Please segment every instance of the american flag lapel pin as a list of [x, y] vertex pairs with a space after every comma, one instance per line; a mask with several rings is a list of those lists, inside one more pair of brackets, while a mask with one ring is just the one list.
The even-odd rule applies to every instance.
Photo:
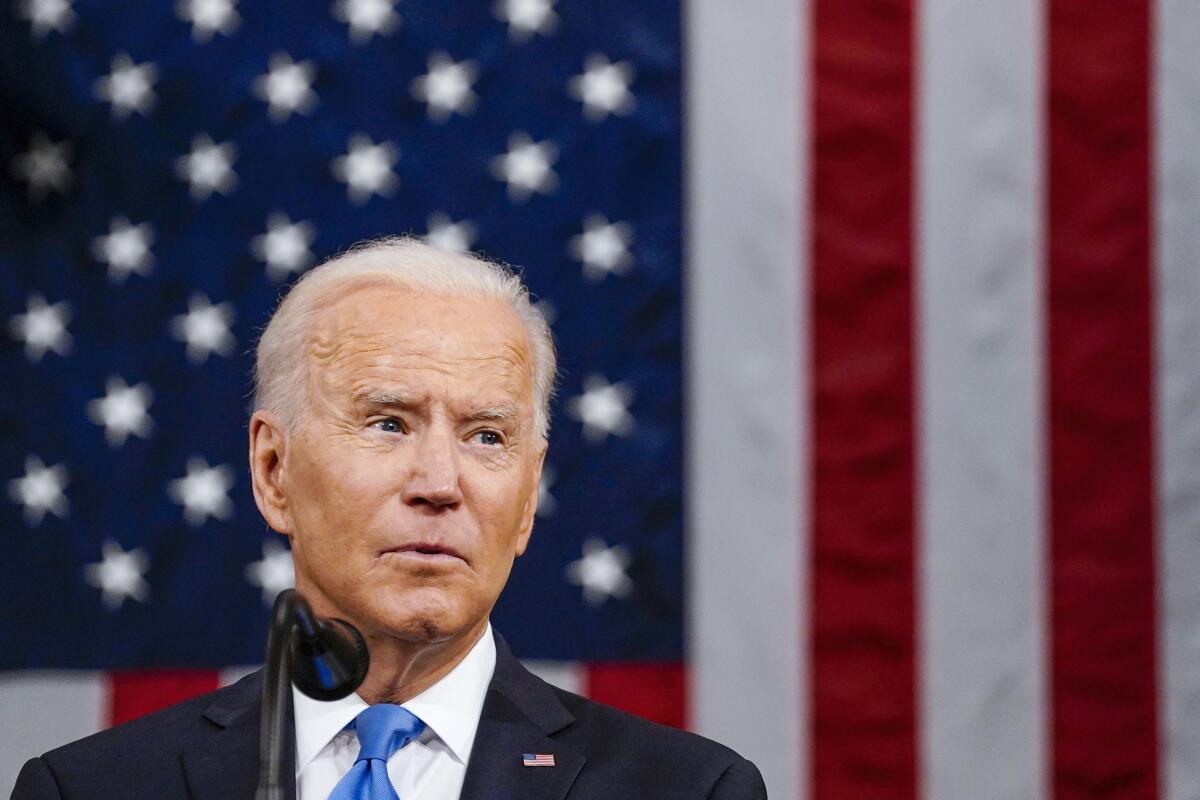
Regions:
[[527, 753], [522, 756], [523, 767], [555, 767], [555, 758], [553, 754], [531, 754]]

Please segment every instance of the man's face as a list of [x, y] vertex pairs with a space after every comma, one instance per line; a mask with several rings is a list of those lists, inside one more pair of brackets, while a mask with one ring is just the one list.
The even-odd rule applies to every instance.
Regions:
[[320, 312], [308, 345], [307, 415], [290, 435], [279, 478], [286, 501], [284, 515], [292, 541], [297, 587], [319, 611], [340, 615], [360, 626], [366, 634], [423, 642], [442, 641], [480, 630], [507, 580], [514, 558], [522, 554], [529, 539], [545, 442], [533, 430], [532, 363], [526, 335], [514, 311], [500, 300], [416, 293], [396, 287], [369, 285], [352, 289]]

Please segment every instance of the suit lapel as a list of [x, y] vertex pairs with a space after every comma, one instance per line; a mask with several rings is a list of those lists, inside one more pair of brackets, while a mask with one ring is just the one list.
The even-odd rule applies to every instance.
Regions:
[[[496, 634], [497, 656], [496, 669], [485, 700], [459, 800], [499, 800], [503, 798], [516, 798], [520, 800], [561, 800], [569, 791], [587, 759], [581, 752], [550, 737], [573, 723], [574, 718], [561, 703], [550, 687], [521, 666], [500, 636]], [[524, 767], [522, 754], [549, 754], [554, 755], [555, 767]]]
[[[201, 714], [212, 727], [211, 736], [182, 754], [181, 758], [192, 800], [223, 800], [234, 797], [254, 797], [258, 779], [259, 741], [262, 676], [260, 671], [241, 680], [221, 696]], [[295, 744], [294, 723], [289, 708], [289, 723], [286, 735], [283, 772], [285, 783], [285, 797], [295, 798]]]

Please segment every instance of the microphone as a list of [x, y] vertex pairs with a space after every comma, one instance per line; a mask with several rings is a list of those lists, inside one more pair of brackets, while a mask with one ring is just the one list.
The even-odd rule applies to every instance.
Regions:
[[338, 700], [351, 694], [365, 679], [369, 664], [368, 650], [360, 632], [350, 623], [340, 619], [322, 619], [314, 616], [308, 603], [296, 593], [293, 608], [295, 623], [290, 640], [290, 672], [292, 681], [301, 692], [314, 699], [324, 701]]
[[315, 616], [306, 600], [292, 588], [279, 593], [274, 603], [268, 635], [261, 707], [259, 777], [255, 800], [284, 800], [282, 777], [282, 761], [287, 730], [286, 718], [291, 706], [291, 682], [307, 696], [319, 700], [335, 700], [347, 696], [361, 684], [367, 673], [370, 659], [364, 639], [353, 625], [341, 619], [322, 619]]

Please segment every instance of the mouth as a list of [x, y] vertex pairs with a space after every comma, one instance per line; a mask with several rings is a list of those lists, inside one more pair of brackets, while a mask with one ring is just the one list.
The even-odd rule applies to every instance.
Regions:
[[413, 542], [382, 551], [381, 555], [394, 555], [402, 558], [415, 560], [429, 563], [461, 561], [466, 562], [465, 557], [455, 549], [444, 544], [429, 542]]

